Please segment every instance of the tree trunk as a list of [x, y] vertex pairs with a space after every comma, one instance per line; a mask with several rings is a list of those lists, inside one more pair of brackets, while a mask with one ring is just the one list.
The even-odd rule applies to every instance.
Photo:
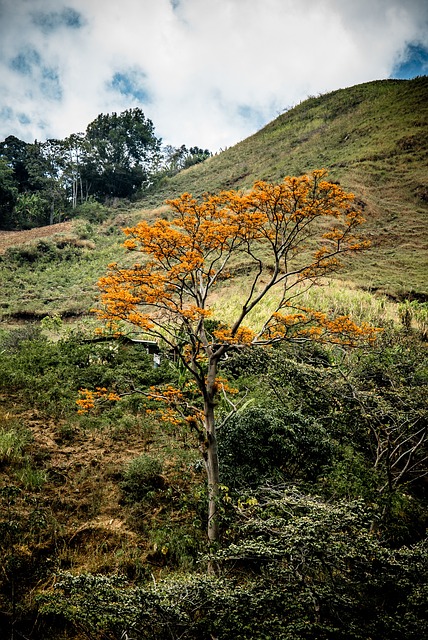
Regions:
[[[209, 547], [211, 550], [213, 546], [219, 539], [219, 526], [217, 514], [217, 510], [219, 489], [219, 467], [216, 432], [214, 417], [214, 402], [205, 402], [205, 426], [206, 432], [205, 455], [204, 454], [207, 475], [208, 495], [208, 523], [207, 530]], [[213, 574], [218, 574], [218, 566], [217, 561], [209, 560], [208, 565], [208, 573]]]
[[205, 460], [206, 466], [208, 486], [208, 539], [210, 545], [218, 541], [219, 535], [219, 530], [217, 516], [217, 504], [219, 485], [219, 467], [216, 432], [214, 417], [214, 404], [207, 401], [205, 409], [206, 448], [206, 456]]
[[219, 357], [210, 357], [206, 379], [205, 386], [203, 390], [204, 402], [204, 422], [206, 439], [205, 446], [205, 461], [207, 474], [208, 492], [208, 538], [210, 547], [219, 540], [219, 530], [217, 514], [217, 507], [219, 487], [219, 465], [218, 454], [214, 408], [215, 404], [214, 399], [217, 391], [216, 380]]

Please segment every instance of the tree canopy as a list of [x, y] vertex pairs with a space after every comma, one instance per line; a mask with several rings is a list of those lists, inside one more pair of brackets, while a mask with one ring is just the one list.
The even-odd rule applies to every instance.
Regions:
[[[218, 539], [216, 506], [219, 478], [215, 412], [216, 396], [227, 393], [227, 383], [218, 376], [219, 363], [228, 351], [259, 345], [266, 346], [283, 341], [326, 341], [347, 346], [374, 339], [376, 331], [367, 325], [356, 325], [348, 316], [330, 318], [325, 314], [298, 305], [298, 296], [321, 277], [336, 270], [342, 254], [361, 250], [368, 245], [356, 233], [364, 218], [354, 203], [354, 196], [326, 179], [326, 171], [318, 170], [309, 175], [285, 178], [279, 185], [258, 181], [248, 193], [227, 191], [197, 199], [186, 193], [168, 203], [175, 216], [172, 221], [158, 219], [152, 224], [142, 221], [134, 227], [125, 229], [127, 250], [142, 252], [143, 260], [126, 269], [111, 263], [108, 275], [99, 280], [103, 306], [97, 312], [107, 322], [125, 321], [169, 347], [175, 354], [196, 385], [202, 399], [202, 405], [189, 400], [180, 388], [154, 392], [154, 396], [174, 406], [199, 433], [207, 470], [209, 493], [208, 537], [212, 542]], [[239, 308], [231, 322], [227, 323], [212, 311], [212, 294], [234, 275], [233, 267], [237, 262], [246, 265], [248, 277]], [[256, 326], [250, 326], [251, 312], [273, 289], [277, 296], [274, 308], [265, 312], [263, 320]]]

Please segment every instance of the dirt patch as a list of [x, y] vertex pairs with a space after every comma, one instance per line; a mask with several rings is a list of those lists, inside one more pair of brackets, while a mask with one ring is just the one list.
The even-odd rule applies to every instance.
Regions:
[[0, 230], [0, 254], [4, 253], [9, 247], [15, 246], [30, 242], [42, 238], [51, 237], [58, 234], [72, 231], [73, 222], [70, 221], [63, 222], [51, 225], [28, 230], [18, 231], [8, 231]]

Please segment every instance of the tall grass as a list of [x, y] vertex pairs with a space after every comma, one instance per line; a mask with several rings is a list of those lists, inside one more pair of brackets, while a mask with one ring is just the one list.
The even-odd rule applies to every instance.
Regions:
[[23, 457], [25, 449], [31, 439], [29, 431], [16, 427], [4, 428], [6, 427], [0, 427], [0, 463], [13, 463], [20, 462]]
[[[366, 322], [379, 327], [393, 326], [399, 323], [398, 305], [383, 295], [377, 295], [357, 288], [352, 283], [344, 281], [329, 281], [323, 285], [314, 286], [298, 295], [295, 300], [296, 306], [308, 307], [335, 316], [348, 315], [357, 323]], [[229, 286], [216, 299], [212, 306], [214, 318], [231, 325], [237, 317], [245, 299], [245, 284], [241, 282], [229, 283]], [[270, 314], [274, 312], [279, 299], [280, 292], [273, 290], [265, 296], [249, 315], [246, 324], [253, 330], [259, 329]]]

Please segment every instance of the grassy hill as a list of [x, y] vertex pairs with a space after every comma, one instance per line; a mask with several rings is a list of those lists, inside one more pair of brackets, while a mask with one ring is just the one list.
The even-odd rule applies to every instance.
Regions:
[[[0, 276], [3, 286], [0, 292], [0, 317], [32, 320], [54, 314], [71, 317], [87, 314], [97, 294], [96, 283], [110, 261], [122, 258], [120, 228], [145, 217], [149, 219], [166, 213], [162, 207], [165, 200], [186, 191], [196, 195], [228, 189], [246, 190], [257, 180], [279, 181], [286, 175], [299, 175], [324, 166], [329, 172], [330, 179], [340, 181], [343, 187], [353, 192], [363, 207], [367, 221], [363, 229], [373, 244], [370, 249], [352, 258], [340, 274], [339, 289], [351, 285], [370, 292], [384, 294], [396, 300], [411, 299], [426, 301], [428, 276], [428, 176], [426, 159], [428, 144], [428, 77], [412, 80], [391, 80], [372, 82], [310, 98], [280, 116], [254, 135], [200, 164], [183, 171], [171, 178], [165, 178], [141, 201], [110, 212], [109, 219], [100, 224], [79, 219], [65, 229], [58, 227], [0, 236], [0, 254], [13, 242], [18, 247], [0, 255]], [[18, 248], [31, 237], [33, 244]], [[49, 239], [44, 235], [60, 232]]]
[[360, 285], [375, 290], [379, 289], [395, 296], [423, 296], [427, 295], [428, 267], [426, 253], [428, 246], [428, 181], [427, 160], [428, 138], [428, 77], [411, 80], [389, 80], [366, 83], [308, 99], [280, 116], [254, 135], [199, 165], [192, 167], [160, 185], [143, 203], [145, 207], [158, 206], [165, 199], [187, 191], [195, 195], [227, 189], [247, 189], [257, 180], [279, 181], [286, 175], [299, 175], [324, 166], [329, 172], [330, 179], [337, 180], [363, 203], [367, 220], [366, 230], [372, 241], [372, 250], [357, 258], [348, 266], [347, 275]]

